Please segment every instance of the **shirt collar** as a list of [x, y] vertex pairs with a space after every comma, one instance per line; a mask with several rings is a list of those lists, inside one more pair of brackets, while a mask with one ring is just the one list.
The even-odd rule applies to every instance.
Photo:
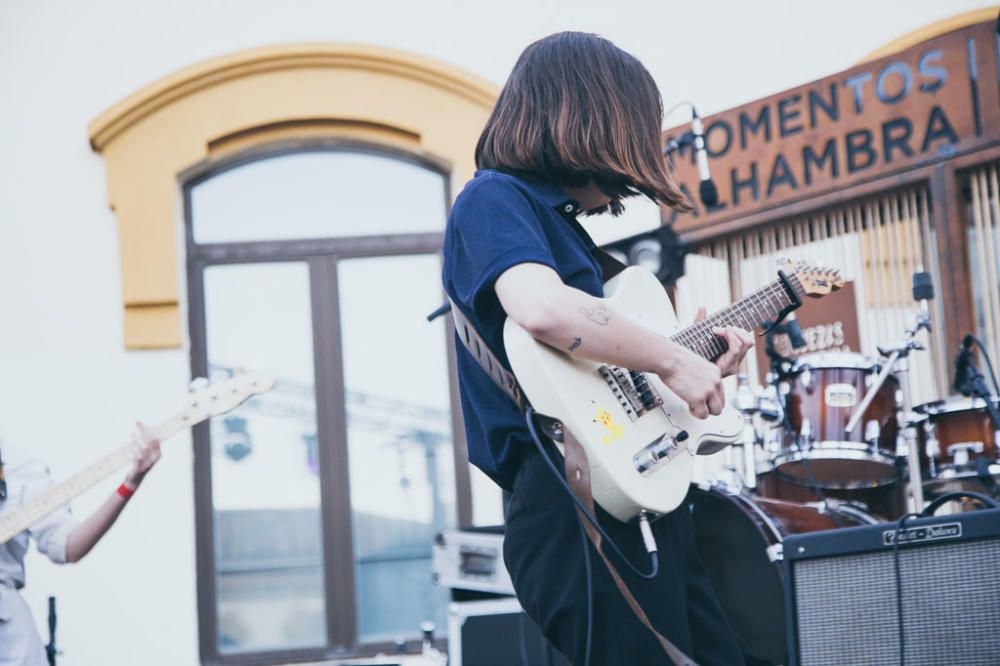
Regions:
[[578, 213], [580, 209], [579, 203], [556, 186], [548, 183], [532, 182], [525, 182], [531, 190], [547, 205], [555, 209], [561, 213], [574, 215]]
[[[541, 201], [550, 207], [565, 215], [576, 216], [580, 211], [580, 204], [554, 184], [516, 178]], [[488, 170], [477, 171], [477, 175], [488, 172]]]

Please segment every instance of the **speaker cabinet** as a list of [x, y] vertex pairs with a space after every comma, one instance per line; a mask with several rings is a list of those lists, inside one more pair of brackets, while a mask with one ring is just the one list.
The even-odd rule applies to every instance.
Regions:
[[[789, 628], [789, 653], [792, 666], [898, 666], [900, 645], [897, 609], [897, 585], [894, 560], [895, 522], [877, 525], [847, 528], [788, 537], [783, 546]], [[899, 538], [898, 554], [903, 608], [903, 634], [906, 666], [995, 666], [1000, 663], [1000, 508], [908, 521]]]

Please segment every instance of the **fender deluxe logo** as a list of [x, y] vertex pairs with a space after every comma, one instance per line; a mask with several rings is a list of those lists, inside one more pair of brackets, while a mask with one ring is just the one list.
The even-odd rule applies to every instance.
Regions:
[[[934, 525], [906, 528], [899, 533], [899, 543], [903, 544], [958, 538], [962, 536], [962, 524], [957, 522]], [[883, 545], [890, 546], [895, 542], [896, 529], [883, 531]]]

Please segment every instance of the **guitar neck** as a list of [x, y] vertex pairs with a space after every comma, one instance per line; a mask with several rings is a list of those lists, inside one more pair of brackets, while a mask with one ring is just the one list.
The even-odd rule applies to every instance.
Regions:
[[[40, 495], [34, 497], [18, 508], [0, 517], [0, 545], [4, 544], [46, 516], [66, 504], [110, 475], [129, 464], [133, 460], [132, 446], [129, 444], [121, 447], [64, 481], [54, 486]], [[175, 416], [153, 429], [154, 436], [163, 441], [188, 424], [181, 417]]]
[[713, 328], [729, 326], [735, 326], [751, 331], [760, 327], [766, 322], [774, 320], [781, 314], [801, 300], [803, 289], [797, 278], [793, 276], [786, 281], [776, 280], [753, 292], [739, 301], [701, 321], [696, 322], [672, 336], [672, 340], [711, 361], [722, 355], [729, 348], [724, 339], [713, 332]]

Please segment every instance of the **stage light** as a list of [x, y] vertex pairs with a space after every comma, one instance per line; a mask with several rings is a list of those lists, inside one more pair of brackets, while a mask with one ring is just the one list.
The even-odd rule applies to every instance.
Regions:
[[247, 427], [247, 419], [245, 418], [231, 415], [226, 417], [223, 422], [226, 431], [224, 445], [224, 451], [227, 456], [235, 462], [239, 462], [252, 452], [252, 442]]
[[687, 253], [687, 246], [679, 238], [672, 228], [667, 226], [661, 226], [653, 230], [606, 244], [601, 248], [623, 263], [643, 267], [655, 274], [664, 286], [671, 285], [684, 274], [684, 260]]

